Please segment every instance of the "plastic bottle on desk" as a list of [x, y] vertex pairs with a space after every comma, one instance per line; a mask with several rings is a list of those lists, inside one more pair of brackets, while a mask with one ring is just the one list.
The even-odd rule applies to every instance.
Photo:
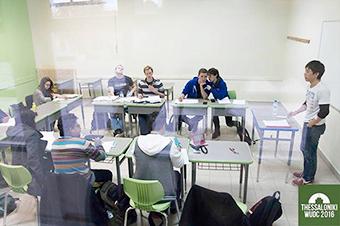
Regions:
[[124, 95], [123, 91], [120, 91], [119, 97], [122, 98], [124, 97]]
[[273, 115], [277, 115], [278, 103], [277, 99], [275, 99], [273, 103]]
[[34, 101], [32, 104], [32, 110], [37, 116], [37, 107]]

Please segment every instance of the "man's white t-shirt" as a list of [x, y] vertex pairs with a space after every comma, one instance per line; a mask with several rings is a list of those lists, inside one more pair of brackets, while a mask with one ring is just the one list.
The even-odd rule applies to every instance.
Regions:
[[[328, 104], [330, 104], [330, 91], [327, 86], [324, 82], [320, 81], [317, 85], [312, 88], [310, 88], [310, 83], [307, 88], [306, 99], [307, 106], [305, 118], [304, 122], [308, 122], [312, 120], [317, 118], [318, 113], [320, 109], [319, 105]], [[321, 125], [325, 123], [325, 118], [318, 123], [315, 125]]]

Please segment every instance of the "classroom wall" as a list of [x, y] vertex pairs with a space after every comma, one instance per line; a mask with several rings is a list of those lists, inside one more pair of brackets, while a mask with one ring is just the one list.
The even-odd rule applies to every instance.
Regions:
[[0, 0], [0, 109], [8, 109], [8, 105], [22, 101], [23, 101], [25, 96], [33, 93], [37, 85], [37, 80], [35, 68], [35, 59], [33, 49], [33, 45], [26, 2], [25, 0], [18, 0], [12, 1], [4, 0]]
[[105, 5], [78, 6], [51, 8], [48, 1], [27, 0], [33, 36], [34, 47], [37, 67], [71, 67], [76, 68], [78, 77], [88, 77], [99, 76], [107, 79], [113, 75], [115, 64], [123, 63], [129, 76], [143, 78], [143, 67], [148, 64], [153, 66], [155, 70], [155, 77], [176, 82], [175, 89], [176, 97], [180, 94], [184, 83], [195, 75], [200, 67], [215, 67], [219, 69], [222, 76], [227, 79], [229, 88], [237, 90], [239, 97], [254, 100], [266, 100], [271, 101], [275, 98], [287, 98], [290, 94], [283, 89], [284, 70], [280, 70], [285, 64], [286, 33], [288, 24], [289, 1], [283, 0], [248, 0], [244, 1], [230, 0], [211, 0], [191, 1], [173, 0], [155, 1], [129, 0], [108, 1], [118, 3], [112, 6], [116, 11], [108, 10]]
[[[303, 103], [304, 101], [304, 95], [307, 84], [304, 80], [304, 66], [311, 60], [318, 59], [319, 47], [322, 29], [322, 22], [330, 20], [340, 20], [340, 0], [292, 0], [291, 2], [289, 18], [289, 23], [287, 35], [311, 40], [310, 44], [306, 44], [287, 40], [286, 55], [286, 78], [284, 82], [295, 85], [293, 86], [300, 89], [293, 90], [290, 86], [286, 88], [297, 94], [295, 98], [288, 102]], [[326, 159], [330, 162], [337, 172], [338, 176], [340, 172], [340, 149], [337, 140], [340, 136], [340, 112], [334, 108], [331, 107], [329, 116], [327, 117], [326, 130], [325, 134], [321, 138], [319, 148]], [[327, 65], [325, 65], [326, 70], [324, 76], [327, 76]], [[299, 121], [302, 125], [302, 118], [298, 117]]]

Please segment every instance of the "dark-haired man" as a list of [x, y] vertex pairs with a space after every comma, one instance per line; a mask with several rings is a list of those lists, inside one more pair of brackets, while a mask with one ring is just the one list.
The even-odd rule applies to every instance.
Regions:
[[[207, 99], [210, 93], [210, 92], [207, 88], [207, 82], [208, 72], [205, 68], [201, 68], [198, 72], [198, 76], [188, 81], [183, 90], [179, 98], [178, 97], [179, 101], [183, 101], [184, 98], [192, 98], [203, 99]], [[196, 132], [199, 121], [204, 117], [200, 116], [195, 116], [191, 119], [185, 115], [181, 115], [180, 117], [180, 121], [182, 121], [189, 125], [189, 131], [191, 131]]]
[[106, 156], [105, 152], [101, 143], [100, 139], [95, 139], [95, 145], [93, 146], [90, 141], [85, 140], [84, 138], [80, 138], [81, 128], [77, 121], [77, 117], [73, 114], [69, 114], [59, 118], [58, 123], [58, 128], [60, 132], [60, 138], [55, 140], [52, 145], [52, 149], [51, 153], [55, 170], [53, 170], [57, 173], [79, 173], [85, 176], [89, 181], [92, 185], [95, 181], [98, 182], [103, 182], [112, 180], [112, 173], [107, 170], [90, 170], [87, 164], [88, 160], [91, 159], [98, 161], [105, 160]]
[[294, 112], [289, 113], [288, 117], [294, 116], [299, 113], [306, 111], [303, 128], [300, 148], [304, 157], [304, 167], [303, 172], [296, 172], [292, 174], [298, 179], [292, 181], [293, 185], [313, 184], [314, 183], [317, 165], [317, 149], [320, 137], [325, 132], [325, 117], [329, 114], [330, 92], [326, 84], [321, 81], [321, 78], [324, 73], [325, 69], [324, 65], [319, 61], [314, 60], [306, 64], [304, 76], [305, 80], [310, 83], [307, 88], [306, 99], [302, 106]]

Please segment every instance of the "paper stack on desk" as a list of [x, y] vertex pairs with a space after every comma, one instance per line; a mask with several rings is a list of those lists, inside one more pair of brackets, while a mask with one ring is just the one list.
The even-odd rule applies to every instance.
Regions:
[[233, 104], [238, 105], [245, 105], [245, 100], [240, 100], [234, 99], [233, 102]]
[[199, 103], [198, 99], [184, 99], [181, 101], [180, 102], [177, 98], [175, 101], [175, 104], [198, 104]]
[[225, 97], [225, 98], [221, 100], [217, 100], [219, 104], [230, 104], [231, 103], [228, 97]]
[[263, 122], [266, 127], [281, 128], [288, 128], [292, 127], [288, 124], [287, 120], [263, 120]]
[[92, 101], [112, 101], [118, 98], [120, 96], [100, 96], [96, 98]]

